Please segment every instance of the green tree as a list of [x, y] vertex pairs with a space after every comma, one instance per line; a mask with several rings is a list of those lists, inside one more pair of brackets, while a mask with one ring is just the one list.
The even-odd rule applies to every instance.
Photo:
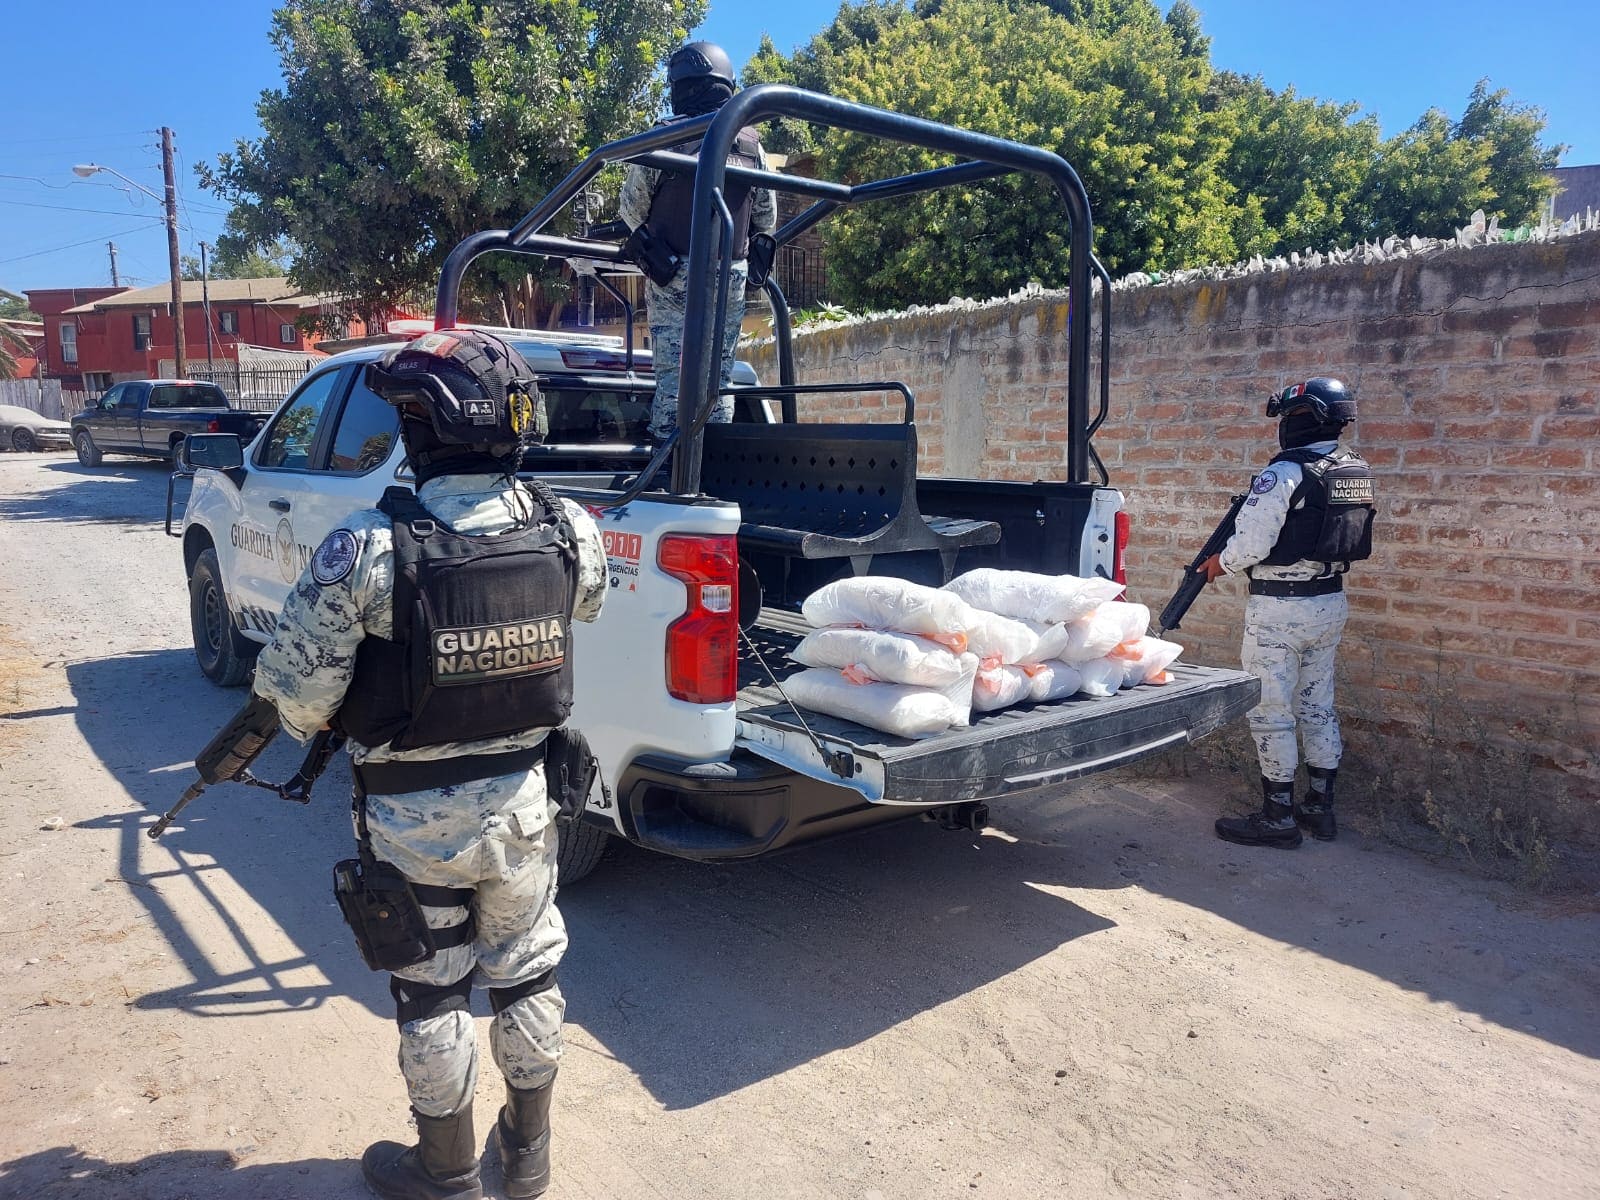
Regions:
[[1484, 145], [1455, 136], [1455, 127], [1444, 111], [1434, 108], [1423, 114], [1408, 130], [1384, 143], [1355, 204], [1369, 215], [1362, 235], [1377, 238], [1393, 235], [1450, 236], [1490, 194], [1488, 156]]
[[[1097, 252], [1114, 272], [1232, 258], [1235, 252], [1220, 166], [1226, 147], [1202, 105], [1211, 70], [1147, 5], [1090, 5], [1096, 12], [1121, 7], [1148, 15], [1103, 32], [1094, 20], [1070, 19], [1028, 0], [948, 0], [907, 13], [901, 6], [871, 1], [841, 9], [842, 17], [784, 64], [765, 44], [746, 72], [747, 79], [781, 76], [851, 99], [1056, 149], [1082, 174], [1097, 217]], [[1049, 188], [1034, 177], [1013, 177], [840, 213], [823, 226], [835, 301], [855, 307], [942, 301], [953, 294], [993, 294], [1031, 278], [1055, 285], [1065, 281], [1067, 232], [1063, 210]], [[949, 160], [922, 150], [830, 131], [817, 144], [828, 176], [860, 181], [932, 167]]]
[[[280, 57], [284, 86], [264, 92], [256, 109], [264, 134], [198, 168], [202, 184], [233, 205], [230, 222], [244, 249], [260, 250], [286, 238], [296, 249], [290, 277], [306, 291], [339, 293], [366, 315], [430, 290], [445, 253], [470, 232], [513, 224], [590, 149], [608, 139], [648, 125], [661, 101], [657, 66], [704, 14], [702, 0], [289, 0], [274, 13], [271, 37]], [[517, 258], [518, 277], [532, 260]]]
[[[225, 232], [218, 238], [209, 255], [207, 271], [211, 279], [239, 279], [283, 277], [290, 274], [294, 259], [293, 248], [282, 238], [264, 248], [254, 248], [245, 237]], [[186, 255], [181, 258], [182, 277], [187, 280], [202, 279], [202, 264], [198, 256]]]
[[1293, 87], [1275, 93], [1259, 78], [1219, 72], [1212, 81], [1211, 102], [1219, 114], [1228, 143], [1223, 172], [1233, 189], [1234, 238], [1240, 254], [1275, 254], [1303, 248], [1328, 248], [1369, 225], [1370, 215], [1362, 206], [1362, 189], [1378, 158], [1380, 135], [1375, 117], [1356, 118], [1359, 105], [1333, 103], [1298, 96]]
[[1489, 81], [1481, 78], [1475, 86], [1465, 112], [1456, 129], [1456, 137], [1481, 145], [1487, 153], [1489, 197], [1484, 206], [1486, 211], [1500, 215], [1503, 223], [1511, 226], [1533, 222], [1556, 189], [1551, 173], [1567, 148], [1563, 145], [1542, 145], [1539, 140], [1546, 126], [1542, 109], [1512, 104], [1507, 89], [1489, 91]]
[[41, 317], [30, 309], [26, 301], [21, 299], [14, 299], [4, 295], [0, 295], [0, 319], [21, 321], [38, 322], [42, 321]]

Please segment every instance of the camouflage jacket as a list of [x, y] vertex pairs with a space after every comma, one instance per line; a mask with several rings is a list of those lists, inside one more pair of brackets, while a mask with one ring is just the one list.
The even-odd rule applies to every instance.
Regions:
[[[631, 230], [647, 222], [661, 175], [660, 170], [637, 164], [629, 164], [619, 198], [619, 215]], [[770, 188], [755, 188], [752, 193], [750, 233], [771, 233], [776, 229], [777, 217], [775, 194]], [[759, 170], [770, 170], [764, 150], [758, 150]]]
[[[1228, 574], [1242, 573], [1254, 567], [1250, 573], [1255, 579], [1303, 581], [1317, 578], [1329, 572], [1328, 564], [1307, 559], [1284, 565], [1257, 565], [1271, 553], [1281, 534], [1295, 494], [1303, 479], [1302, 467], [1292, 462], [1276, 462], [1256, 477], [1247, 501], [1238, 514], [1234, 533], [1220, 554], [1221, 565]], [[1306, 449], [1330, 454], [1337, 446], [1336, 441], [1313, 443]]]
[[[276, 704], [284, 728], [303, 742], [337, 713], [353, 676], [357, 647], [366, 636], [389, 638], [393, 633], [393, 540], [391, 518], [374, 508], [353, 514], [325, 540], [292, 591], [277, 622], [272, 643], [261, 652], [256, 667], [254, 692]], [[536, 503], [524, 487], [495, 475], [463, 475], [434, 478], [421, 486], [418, 497], [431, 514], [454, 531], [479, 536], [507, 531], [528, 520]], [[598, 528], [587, 511], [569, 500], [562, 500], [579, 542], [578, 583], [574, 619], [589, 622], [599, 616], [607, 584], [606, 561]], [[424, 760], [503, 752], [536, 746], [549, 730], [531, 729], [513, 736], [400, 751], [350, 744], [354, 761]]]

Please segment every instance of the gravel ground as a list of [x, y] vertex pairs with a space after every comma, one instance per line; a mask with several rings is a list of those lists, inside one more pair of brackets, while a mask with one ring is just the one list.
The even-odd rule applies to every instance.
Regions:
[[[916, 823], [741, 866], [705, 867], [619, 847], [595, 875], [561, 897], [573, 944], [564, 966], [569, 1048], [556, 1094], [556, 1198], [1301, 1197], [1597, 1197], [1600, 1189], [1600, 922], [1592, 903], [1536, 901], [1354, 837], [1293, 852], [1250, 852], [1214, 840], [1215, 785], [1112, 778], [994, 805], [995, 827], [979, 837]], [[335, 765], [309, 811], [233, 786], [211, 790], [158, 846], [142, 832], [190, 781], [189, 759], [241, 698], [208, 685], [192, 662], [179, 544], [161, 535], [164, 467], [119, 458], [87, 471], [66, 455], [0, 455], [0, 1030], [0, 1197], [331, 1198], [365, 1195], [355, 1160], [371, 1139], [408, 1136], [387, 984], [361, 966], [328, 894], [330, 864], [348, 851], [345, 766]], [[480, 1131], [492, 1121], [499, 1081], [486, 1064], [476, 1102]], [[292, 770], [294, 748], [274, 746], [264, 773]]]

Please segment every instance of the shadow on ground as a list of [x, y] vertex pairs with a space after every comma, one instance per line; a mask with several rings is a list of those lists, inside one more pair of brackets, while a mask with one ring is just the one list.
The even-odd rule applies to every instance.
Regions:
[[130, 1163], [113, 1163], [91, 1156], [74, 1147], [55, 1147], [0, 1164], [0, 1195], [31, 1200], [287, 1200], [293, 1196], [326, 1200], [369, 1196], [355, 1162], [311, 1158], [299, 1162], [252, 1164], [232, 1151], [173, 1151], [154, 1154]]
[[[1096, 912], [1095, 893], [1137, 886], [1530, 1035], [1600, 1058], [1600, 919], [1530, 907], [1518, 894], [1352, 838], [1287, 854], [1225, 846], [1210, 835], [1220, 796], [1203, 780], [1112, 780], [995, 802], [992, 818], [1006, 836], [973, 837], [914, 822], [756, 862], [715, 866], [671, 860], [619, 845], [594, 877], [561, 896], [573, 943], [562, 971], [570, 1018], [632, 1070], [665, 1107], [693, 1106], [860, 1041], [1003, 977], [1083, 936], [1114, 932], [1114, 922]], [[314, 1006], [343, 993], [390, 1019], [386, 979], [363, 967], [328, 895], [332, 863], [350, 852], [347, 766], [337, 761], [308, 810], [233, 784], [211, 789], [154, 848], [143, 832], [192, 780], [191, 759], [245, 697], [205, 682], [187, 647], [84, 660], [67, 665], [79, 729], [143, 811], [100, 818], [121, 833], [119, 869], [195, 980], [136, 1002], [208, 1017]], [[159, 521], [166, 466], [130, 460], [90, 470], [69, 461], [49, 464], [64, 480], [52, 496], [0, 502], [0, 517], [26, 507], [42, 520]], [[250, 966], [220, 974], [162, 893], [190, 887], [217, 911]], [[228, 915], [218, 883], [228, 881], [270, 917], [293, 954], [263, 950], [253, 914]], [[295, 770], [300, 750], [285, 736], [261, 760], [261, 774], [280, 779]], [[136, 516], [108, 514], [103, 489], [125, 487]], [[1374, 919], [1374, 897], [1389, 897], [1397, 920]], [[1537, 946], [1566, 947], [1559, 964], [1540, 959]], [[81, 508], [74, 489], [95, 489], [94, 511]]]
[[[0, 496], [0, 519], [77, 524], [130, 525], [140, 529], [163, 522], [166, 481], [171, 472], [170, 464], [161, 459], [110, 459], [101, 467], [85, 468], [72, 459], [49, 463], [43, 469], [63, 478], [52, 487], [22, 496]], [[175, 519], [181, 516], [193, 480], [182, 478], [175, 487], [174, 506]]]

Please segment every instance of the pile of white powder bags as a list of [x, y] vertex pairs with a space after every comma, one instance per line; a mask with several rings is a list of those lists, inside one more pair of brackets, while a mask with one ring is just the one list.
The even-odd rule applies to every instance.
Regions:
[[812, 630], [789, 655], [806, 669], [783, 683], [794, 703], [899, 736], [920, 737], [969, 724], [971, 711], [990, 712], [1021, 703], [1057, 700], [1077, 694], [1106, 698], [1122, 687], [1171, 680], [1166, 669], [1182, 651], [1178, 644], [1144, 636], [1151, 616], [1146, 606], [1118, 601], [1124, 586], [1111, 581], [984, 568], [965, 573], [941, 590], [886, 577], [858, 577], [830, 583], [806, 599], [801, 610]]

